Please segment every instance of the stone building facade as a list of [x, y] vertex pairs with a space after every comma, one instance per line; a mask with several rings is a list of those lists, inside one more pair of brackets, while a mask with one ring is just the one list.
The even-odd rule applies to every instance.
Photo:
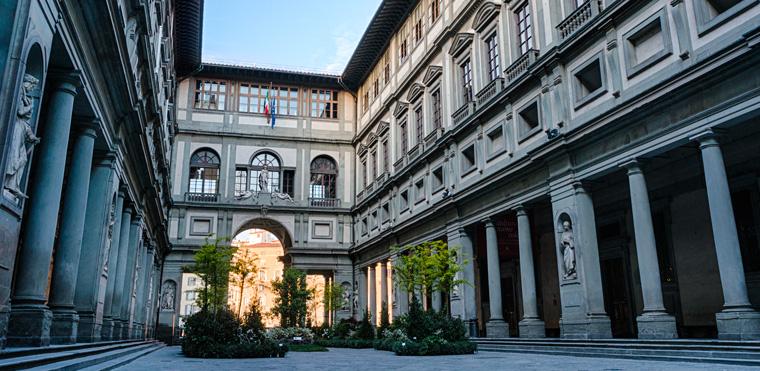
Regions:
[[383, 1], [341, 79], [357, 95], [356, 200], [352, 210], [355, 239], [351, 251], [361, 308], [368, 307], [375, 317], [384, 303], [395, 315], [408, 309], [408, 294], [399, 291], [385, 273], [395, 260], [390, 248], [439, 238], [460, 249], [466, 264], [461, 277], [468, 281], [448, 297], [433, 292], [426, 300], [436, 309], [449, 299], [455, 314], [468, 322], [470, 335], [583, 338], [637, 337], [642, 338], [707, 337], [746, 339], [760, 338], [760, 315], [752, 308], [760, 303], [760, 189], [758, 159], [760, 96], [758, 74], [760, 25], [760, 3], [750, 0], [717, 1], [533, 0], [443, 0]]
[[[355, 99], [342, 85], [338, 76], [204, 63], [196, 73], [179, 83], [176, 108], [178, 128], [171, 168], [173, 206], [168, 219], [168, 230], [172, 251], [167, 258], [164, 271], [164, 285], [182, 286], [182, 267], [193, 263], [193, 253], [210, 237], [234, 239], [241, 232], [251, 229], [263, 229], [275, 235], [283, 246], [285, 263], [312, 275], [321, 275], [350, 289], [353, 281], [352, 264], [348, 252], [353, 240], [351, 210], [354, 198], [354, 169]], [[177, 326], [181, 313], [179, 307], [162, 307], [160, 313], [162, 328], [178, 337]], [[267, 99], [274, 103], [274, 120], [264, 111]], [[337, 312], [338, 318], [351, 316], [351, 307]]]
[[32, 346], [153, 337], [162, 263], [171, 248], [168, 232], [168, 211], [171, 201], [169, 171], [171, 150], [176, 130], [173, 108], [177, 78], [197, 68], [200, 58], [200, 20], [202, 0], [88, 1], [19, 0], [2, 2], [0, 31], [0, 166], [2, 170], [0, 203], [0, 344], [12, 346]]

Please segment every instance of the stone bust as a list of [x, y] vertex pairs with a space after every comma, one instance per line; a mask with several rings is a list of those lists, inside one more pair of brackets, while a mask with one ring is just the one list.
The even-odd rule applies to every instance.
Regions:
[[17, 198], [28, 198], [20, 189], [21, 180], [26, 172], [28, 158], [34, 145], [40, 142], [40, 138], [36, 137], [31, 125], [31, 120], [33, 113], [33, 100], [30, 94], [35, 89], [39, 82], [38, 79], [26, 73], [23, 81], [15, 122], [10, 143], [9, 159], [5, 174], [4, 188]]

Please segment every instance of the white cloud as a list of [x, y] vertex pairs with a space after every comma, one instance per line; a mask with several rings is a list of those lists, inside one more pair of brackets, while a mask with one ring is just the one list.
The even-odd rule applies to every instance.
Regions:
[[344, 32], [334, 36], [333, 40], [335, 47], [335, 52], [331, 60], [324, 68], [325, 71], [329, 73], [338, 74], [342, 73], [348, 61], [352, 55], [358, 43], [356, 36], [348, 32]]

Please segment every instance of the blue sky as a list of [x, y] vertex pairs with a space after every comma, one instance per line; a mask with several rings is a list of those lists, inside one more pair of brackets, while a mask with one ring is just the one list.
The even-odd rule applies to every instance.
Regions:
[[255, 65], [341, 74], [381, 0], [205, 0], [203, 36], [203, 61], [208, 62]]

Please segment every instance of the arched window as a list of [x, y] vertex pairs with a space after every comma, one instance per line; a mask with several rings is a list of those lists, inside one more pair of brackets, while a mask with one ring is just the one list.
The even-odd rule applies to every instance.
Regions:
[[318, 156], [312, 161], [310, 169], [311, 170], [310, 189], [310, 198], [315, 199], [336, 199], [336, 183], [338, 171], [337, 165], [334, 160], [326, 156]]
[[[281, 165], [277, 156], [270, 152], [261, 152], [254, 157], [251, 162], [250, 181], [250, 189], [254, 192], [266, 192], [264, 193], [280, 192], [280, 177]], [[266, 189], [261, 189], [263, 184]]]
[[220, 163], [219, 156], [211, 150], [205, 149], [196, 151], [191, 157], [190, 162], [190, 175], [189, 192], [203, 194], [218, 194], [218, 184], [220, 168]]

